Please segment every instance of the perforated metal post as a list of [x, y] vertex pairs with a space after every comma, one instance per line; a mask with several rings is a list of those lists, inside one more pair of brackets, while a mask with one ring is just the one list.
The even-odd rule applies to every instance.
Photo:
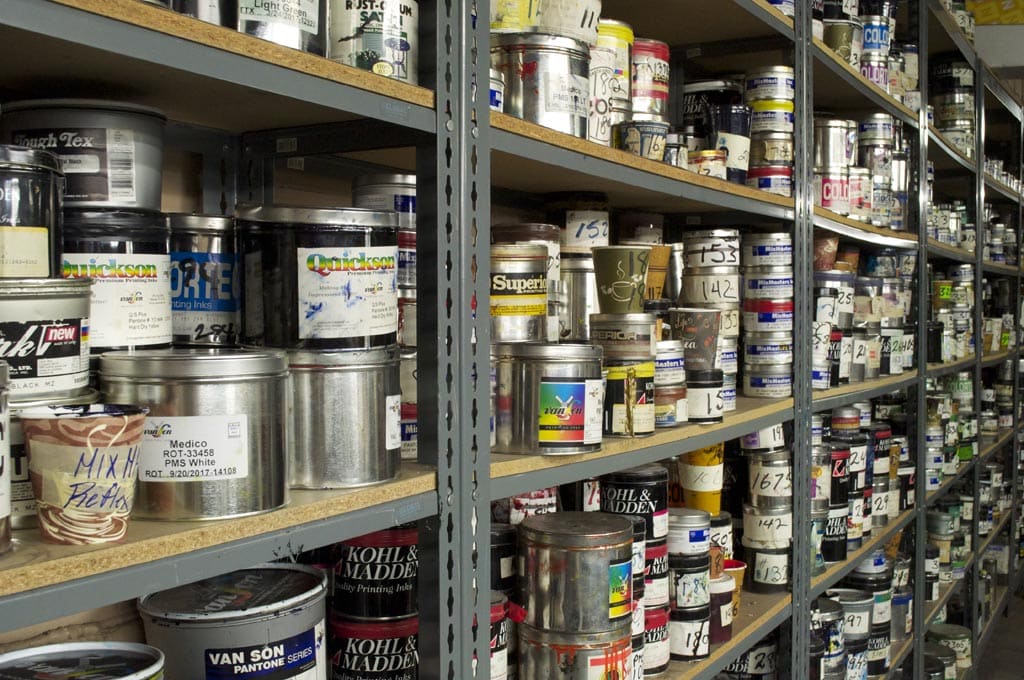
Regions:
[[[420, 5], [424, 11], [422, 43], [432, 43], [435, 52], [437, 136], [417, 148], [418, 202], [417, 206], [418, 370], [419, 461], [437, 464], [439, 515], [421, 526], [420, 677], [424, 679], [467, 680], [489, 676], [489, 464], [489, 186], [488, 71], [489, 65], [488, 8], [469, 0], [441, 0]], [[425, 70], [431, 65], [428, 46]]]
[[796, 290], [794, 316], [794, 381], [793, 534], [795, 539], [792, 557], [792, 589], [793, 595], [790, 670], [788, 678], [807, 678], [809, 671], [811, 562], [807, 547], [810, 540], [810, 423], [813, 407], [810, 379], [812, 367], [811, 356], [812, 321], [814, 317], [812, 286], [813, 238], [813, 180], [812, 168], [813, 122], [812, 57], [810, 51], [812, 40], [811, 2], [797, 2], [795, 17], [795, 75], [796, 149], [793, 182], [795, 201], [794, 245], [794, 281]]

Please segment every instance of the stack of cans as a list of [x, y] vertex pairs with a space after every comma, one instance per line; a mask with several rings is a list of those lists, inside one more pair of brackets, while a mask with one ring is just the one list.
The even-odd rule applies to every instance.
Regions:
[[788, 197], [792, 195], [792, 175], [795, 84], [793, 67], [778, 65], [747, 73], [745, 78], [744, 101], [751, 109], [750, 128], [750, 168], [745, 177], [747, 186]]
[[749, 317], [753, 324], [744, 324], [744, 340], [743, 395], [750, 397], [775, 398], [787, 397], [792, 394], [792, 369], [793, 347], [792, 324], [788, 329], [770, 330], [764, 328], [759, 315], [777, 310], [792, 309], [794, 292], [792, 237], [787, 232], [750, 234], [743, 239], [742, 256], [744, 286], [743, 291], [745, 318]]
[[616, 20], [603, 18], [598, 22], [596, 43], [590, 45], [589, 75], [590, 79], [590, 101], [587, 139], [607, 147], [611, 145], [613, 127], [626, 121], [631, 111], [631, 83], [632, 63], [631, 56], [634, 40], [633, 30], [628, 24]]
[[897, 124], [889, 114], [879, 113], [868, 116], [858, 123], [857, 150], [857, 165], [867, 169], [866, 180], [862, 189], [867, 198], [867, 202], [871, 224], [876, 226], [891, 227], [893, 222], [894, 200], [892, 188], [894, 151], [898, 147]]
[[[712, 573], [712, 561], [710, 553], [710, 515], [704, 511], [687, 508], [675, 508], [669, 512], [668, 543], [671, 611], [669, 629], [671, 659], [678, 661], [690, 661], [708, 657], [710, 644], [711, 604], [711, 580], [722, 575]], [[645, 672], [649, 668], [645, 660]]]
[[953, 265], [943, 275], [930, 270], [931, 286], [931, 320], [928, 325], [928, 338], [927, 357], [929, 363], [946, 362], [965, 358], [975, 353], [975, 338], [973, 314], [975, 301], [974, 268], [971, 264]]
[[781, 432], [763, 432], [756, 442], [746, 438], [742, 443], [743, 447], [753, 445], [757, 448], [743, 448], [748, 470], [748, 502], [743, 505], [743, 535], [741, 540], [748, 566], [747, 575], [750, 589], [755, 592], [775, 592], [787, 589], [791, 576], [790, 553], [793, 529], [792, 482], [793, 461], [792, 452]]
[[[860, 3], [859, 18], [862, 28], [862, 49], [859, 61], [860, 71], [863, 76], [886, 92], [892, 94], [890, 87], [890, 67], [894, 66], [898, 71], [902, 71], [899, 54], [893, 56], [890, 52], [895, 34], [895, 3], [867, 0]], [[895, 93], [900, 95], [897, 100], [902, 101], [902, 91]], [[883, 13], [882, 9], [888, 9], [891, 13]], [[902, 80], [897, 87], [901, 90]]]
[[929, 77], [930, 104], [934, 109], [935, 126], [945, 137], [952, 146], [967, 158], [975, 158], [975, 99], [974, 95], [975, 75], [973, 67], [957, 53], [945, 54], [930, 60]]

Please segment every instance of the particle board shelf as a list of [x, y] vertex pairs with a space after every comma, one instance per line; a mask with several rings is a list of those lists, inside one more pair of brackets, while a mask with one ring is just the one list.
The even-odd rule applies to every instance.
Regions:
[[982, 261], [982, 270], [987, 273], [1009, 276], [1017, 276], [1019, 267], [990, 261]]
[[812, 578], [811, 583], [811, 598], [817, 597], [833, 586], [854, 570], [857, 565], [872, 551], [884, 546], [897, 532], [907, 527], [912, 521], [916, 515], [914, 507], [909, 507], [883, 527], [873, 527], [869, 538], [863, 541], [862, 546], [856, 550], [848, 553], [847, 560], [830, 566], [822, 573]]
[[814, 225], [846, 237], [873, 244], [901, 248], [916, 248], [918, 244], [917, 235], [911, 232], [903, 231], [898, 231], [861, 222], [833, 212], [819, 206], [814, 206]]
[[11, 630], [69, 613], [62, 608], [62, 599], [69, 590], [76, 590], [74, 601], [84, 607], [100, 606], [262, 562], [288, 557], [306, 550], [392, 526], [436, 515], [438, 510], [435, 468], [404, 463], [396, 481], [352, 490], [312, 491], [292, 490], [290, 505], [272, 512], [232, 519], [191, 522], [130, 521], [124, 542], [75, 547], [44, 543], [36, 529], [14, 531], [14, 550], [0, 558], [0, 604], [5, 614], [0, 620], [0, 630]]
[[692, 212], [734, 210], [785, 220], [793, 220], [794, 200], [633, 155], [625, 151], [607, 147], [498, 112], [491, 112], [492, 170], [492, 186], [532, 193], [544, 193], [556, 191], [601, 191], [607, 193], [613, 205], [667, 212]]
[[[629, 0], [605, 0], [601, 6], [601, 17], [620, 20], [629, 24], [636, 35], [660, 40], [667, 43], [674, 49], [685, 49], [689, 58], [692, 50], [699, 50], [701, 44], [708, 42], [709, 36], [716, 41], [739, 41], [781, 35], [793, 39], [793, 21], [765, 0], [735, 0], [724, 2], [717, 0], [673, 0], [657, 3], [655, 12], [652, 3], [639, 3]], [[695, 16], [702, 17], [700, 22], [692, 21]]]
[[735, 659], [755, 645], [765, 636], [791, 616], [792, 596], [788, 593], [757, 594], [744, 590], [741, 595], [740, 611], [733, 621], [731, 639], [719, 645], [712, 646], [708, 657], [699, 661], [685, 662], [672, 662], [665, 677], [674, 680], [710, 680], [732, 663]]
[[820, 39], [814, 38], [812, 52], [815, 61], [826, 66], [828, 70], [814, 69], [814, 88], [815, 106], [847, 111], [868, 112], [880, 109], [896, 117], [912, 128], [918, 128], [918, 113], [898, 101], [883, 89], [868, 79], [837, 54]]
[[965, 477], [973, 468], [975, 464], [974, 459], [964, 464], [959, 467], [956, 474], [944, 478], [939, 488], [932, 491], [927, 492], [925, 506], [931, 506], [938, 501], [945, 497], [957, 482]]
[[983, 367], [989, 367], [994, 366], [1006, 360], [1011, 358], [1011, 355], [1015, 354], [1016, 351], [1006, 350], [1005, 351], [995, 352], [984, 352], [982, 355], [982, 359], [981, 363]]
[[998, 522], [994, 524], [992, 529], [987, 536], [983, 537], [979, 544], [978, 548], [975, 554], [984, 555], [987, 549], [994, 541], [1007, 527], [1012, 515], [1012, 510], [1003, 513]]
[[929, 154], [930, 159], [934, 162], [937, 170], [953, 168], [957, 167], [973, 173], [977, 171], [977, 163], [959, 151], [947, 137], [932, 125], [929, 125], [929, 152], [933, 148], [940, 150], [942, 154]]
[[908, 387], [914, 384], [917, 378], [917, 370], [913, 369], [899, 374], [878, 379], [855, 383], [851, 383], [826, 390], [814, 390], [813, 410], [817, 412], [831, 409], [857, 401], [871, 398], [883, 394]]
[[[1002, 197], [1012, 202], [1019, 202], [1021, 197], [1013, 189], [986, 172], [984, 176], [986, 187], [991, 189]], [[987, 200], [994, 197], [986, 196]]]
[[427, 132], [435, 131], [434, 92], [208, 23], [138, 0], [4, 0], [0, 33], [0, 97], [5, 99], [60, 96], [123, 99], [160, 108], [173, 120], [236, 133], [255, 130], [327, 123], [369, 117]]
[[500, 498], [660, 460], [708, 445], [741, 436], [757, 429], [784, 422], [793, 418], [793, 398], [771, 400], [738, 396], [736, 410], [725, 415], [722, 423], [704, 425], [688, 424], [675, 428], [656, 430], [652, 436], [639, 438], [617, 438], [605, 437], [600, 451], [588, 454], [572, 455], [527, 455], [491, 453], [491, 489], [492, 499]]
[[[1010, 94], [1010, 88], [1008, 82], [993, 72], [986, 64], [982, 68], [983, 76], [982, 80], [988, 95], [990, 95], [1019, 123], [1022, 118], [1022, 113], [1021, 104], [1014, 95]], [[986, 103], [990, 100], [986, 95]]]
[[968, 263], [974, 263], [976, 259], [975, 253], [964, 249], [941, 242], [933, 238], [929, 237], [927, 243], [929, 256], [936, 256], [947, 259]]
[[927, 366], [927, 376], [935, 378], [950, 374], [958, 371], [970, 369], [975, 362], [975, 356], [973, 356], [947, 363], [929, 363]]
[[890, 652], [891, 659], [890, 664], [890, 668], [886, 675], [887, 678], [896, 678], [900, 671], [900, 667], [909, 655], [913, 648], [913, 637], [912, 635], [906, 639], [892, 645]]

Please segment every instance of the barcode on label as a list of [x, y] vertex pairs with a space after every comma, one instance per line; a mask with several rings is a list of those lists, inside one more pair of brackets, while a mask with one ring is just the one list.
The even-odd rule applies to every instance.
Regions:
[[107, 170], [109, 189], [109, 196], [111, 200], [136, 201], [135, 168], [133, 131], [125, 129], [108, 129], [107, 134]]

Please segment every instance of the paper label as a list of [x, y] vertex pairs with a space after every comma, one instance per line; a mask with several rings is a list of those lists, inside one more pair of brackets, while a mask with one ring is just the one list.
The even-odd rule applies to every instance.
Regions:
[[844, 629], [845, 633], [855, 635], [867, 635], [870, 633], [871, 619], [867, 612], [852, 612], [846, 614]]
[[297, 248], [298, 334], [300, 339], [329, 338], [346, 338], [396, 333], [398, 328], [397, 284], [397, 246], [377, 246], [373, 247], [333, 248]]
[[276, 0], [270, 3], [263, 0], [238, 0], [238, 21], [257, 21], [281, 24], [315, 35], [319, 33], [319, 0]]
[[70, 390], [85, 387], [88, 383], [89, 343], [89, 319], [68, 319], [64, 320], [30, 320], [23, 322], [0, 322], [0, 360], [8, 362], [10, 373], [10, 393], [15, 400], [21, 395]]
[[63, 253], [63, 278], [92, 278], [90, 344], [101, 348], [125, 346], [166, 344], [172, 341], [170, 286], [170, 259], [168, 255], [151, 254], [145, 255], [113, 254]]
[[720, 617], [722, 627], [731, 625], [733, 619], [732, 602], [720, 606]]
[[[327, 665], [324, 624], [321, 620], [314, 627], [288, 638], [270, 641], [266, 644], [253, 646], [204, 650], [205, 676], [207, 680], [297, 680], [324, 680], [327, 676]], [[357, 656], [344, 649], [340, 654], [348, 658]]]
[[[18, 226], [0, 226], [0, 278], [20, 278], [47, 277], [51, 275], [50, 262], [49, 228], [20, 225]], [[0, 185], [0, 201], [4, 201], [4, 189]]]
[[724, 402], [721, 388], [706, 388], [688, 387], [687, 404], [688, 415], [690, 419], [697, 418], [702, 419], [721, 416], [724, 408]]
[[580, 381], [572, 378], [543, 377], [539, 385], [538, 442], [551, 447], [600, 444], [602, 440], [602, 381], [598, 379]]
[[608, 245], [609, 239], [609, 215], [607, 211], [567, 210], [565, 221], [565, 229], [562, 233], [562, 243], [564, 252], [585, 252], [589, 253], [592, 246]]
[[191, 252], [172, 252], [170, 274], [173, 334], [177, 337], [186, 337], [197, 341], [206, 340], [213, 336], [228, 338], [236, 338], [239, 331], [240, 287], [238, 279], [238, 261], [234, 254]]
[[229, 415], [170, 417], [148, 417], [146, 421], [139, 464], [139, 479], [143, 482], [175, 482], [205, 480], [218, 480], [244, 478], [248, 475], [249, 448], [247, 414]]

